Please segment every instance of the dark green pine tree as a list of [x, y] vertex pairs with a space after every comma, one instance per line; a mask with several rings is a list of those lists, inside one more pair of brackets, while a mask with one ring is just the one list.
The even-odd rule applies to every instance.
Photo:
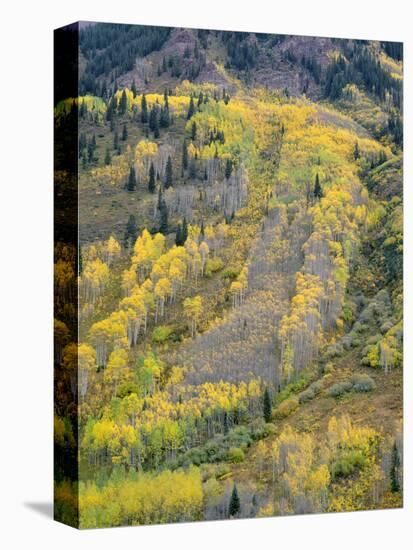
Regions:
[[170, 123], [169, 107], [166, 101], [164, 108], [163, 106], [161, 109], [159, 123], [160, 127], [165, 128], [169, 127]]
[[272, 406], [270, 394], [267, 386], [264, 391], [263, 400], [263, 416], [266, 423], [272, 422], [271, 421]]
[[159, 138], [159, 111], [157, 106], [153, 106], [150, 112], [149, 119], [149, 129], [154, 132], [154, 136], [155, 138]]
[[195, 179], [197, 176], [197, 166], [195, 157], [193, 157], [190, 162], [189, 169], [189, 174], [190, 178]]
[[358, 160], [360, 157], [360, 153], [358, 141], [356, 141], [354, 148], [353, 155], [355, 160]]
[[148, 121], [148, 111], [147, 102], [145, 94], [142, 95], [141, 104], [141, 122], [143, 123], [147, 123]]
[[125, 141], [127, 140], [128, 136], [128, 132], [126, 122], [123, 127], [122, 136], [122, 140]]
[[176, 231], [175, 242], [176, 246], [183, 246], [184, 243], [183, 240], [182, 226], [181, 223], [178, 223], [177, 232]]
[[168, 156], [166, 167], [165, 182], [165, 188], [167, 189], [172, 186], [173, 182], [173, 174], [172, 161], [170, 156]]
[[168, 233], [168, 211], [166, 203], [164, 199], [162, 198], [160, 202], [159, 208], [160, 214], [160, 221], [159, 232], [163, 234], [163, 235], [167, 235]]
[[117, 131], [115, 131], [113, 145], [113, 149], [116, 150], [119, 148], [119, 136]]
[[188, 150], [186, 141], [185, 139], [183, 143], [182, 158], [182, 169], [183, 171], [187, 170], [188, 166]]
[[155, 175], [155, 171], [154, 166], [152, 161], [149, 170], [149, 174], [148, 189], [151, 194], [155, 193], [156, 188]]
[[203, 222], [203, 220], [201, 221], [200, 232], [201, 240], [204, 240], [205, 236], [204, 220]]
[[137, 185], [136, 175], [135, 168], [132, 166], [131, 166], [128, 180], [127, 185], [127, 190], [131, 192], [135, 190]]
[[203, 101], [203, 95], [202, 91], [199, 93], [198, 100], [197, 104], [198, 108], [202, 105]]
[[106, 151], [104, 161], [105, 165], [110, 165], [111, 161], [111, 157], [110, 150], [109, 148], [106, 148]]
[[182, 225], [182, 236], [183, 244], [185, 243], [188, 237], [188, 225], [186, 219], [186, 217], [184, 217]]
[[191, 140], [194, 141], [196, 140], [197, 134], [197, 126], [195, 121], [194, 120], [191, 126]]
[[398, 474], [400, 463], [399, 455], [396, 443], [394, 443], [392, 450], [391, 460], [390, 479], [390, 486], [392, 492], [400, 492], [400, 485], [399, 481]]
[[134, 98], [136, 97], [137, 93], [136, 85], [135, 80], [133, 80], [131, 88], [132, 93]]
[[191, 119], [191, 118], [195, 112], [195, 109], [193, 97], [191, 96], [189, 105], [187, 113], [187, 120]]
[[130, 215], [128, 221], [126, 225], [125, 236], [125, 242], [130, 242], [131, 244], [135, 243], [137, 236], [137, 227], [136, 220], [134, 215]]
[[239, 514], [241, 506], [240, 505], [240, 500], [237, 488], [235, 484], [234, 484], [229, 504], [228, 513], [229, 513], [229, 517], [235, 517]]
[[79, 111], [79, 115], [81, 119], [85, 118], [85, 117], [87, 113], [87, 108], [84, 100], [82, 100]]
[[155, 104], [151, 109], [149, 115], [149, 129], [152, 131], [154, 131], [156, 124], [157, 114], [157, 110]]
[[323, 193], [321, 185], [319, 179], [319, 175], [317, 172], [315, 180], [314, 193], [314, 197], [318, 199], [321, 199], [323, 195]]
[[225, 178], [228, 179], [229, 179], [232, 173], [232, 161], [231, 159], [227, 159], [226, 161], [225, 170]]
[[127, 97], [126, 92], [127, 91], [123, 90], [120, 103], [119, 108], [121, 114], [125, 114], [127, 110]]

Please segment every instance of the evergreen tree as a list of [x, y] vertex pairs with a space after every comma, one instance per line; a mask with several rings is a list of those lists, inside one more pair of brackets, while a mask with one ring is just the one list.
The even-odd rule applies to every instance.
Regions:
[[160, 202], [159, 210], [160, 212], [160, 221], [159, 232], [163, 234], [163, 235], [167, 235], [168, 233], [168, 211], [166, 203], [164, 199], [162, 198]]
[[360, 153], [358, 141], [356, 141], [354, 148], [354, 150], [353, 155], [355, 160], [358, 160], [360, 157]]
[[183, 240], [182, 226], [181, 223], [178, 223], [177, 232], [176, 231], [175, 242], [176, 246], [183, 246], [184, 243]]
[[197, 176], [197, 170], [196, 159], [194, 158], [192, 158], [190, 162], [189, 170], [189, 174], [190, 178], [195, 179]]
[[141, 122], [143, 123], [147, 123], [148, 121], [148, 110], [146, 98], [145, 94], [142, 95], [141, 104]]
[[194, 101], [192, 96], [191, 96], [189, 105], [187, 115], [187, 120], [189, 120], [193, 115], [195, 111]]
[[182, 236], [183, 244], [185, 243], [188, 237], [188, 225], [185, 217], [184, 216], [182, 227]]
[[322, 187], [321, 187], [319, 179], [319, 175], [317, 172], [315, 180], [314, 193], [314, 197], [318, 199], [321, 199], [323, 195]]
[[168, 156], [166, 167], [166, 169], [165, 188], [167, 189], [172, 186], [173, 182], [173, 174], [172, 161], [170, 156]]
[[134, 215], [130, 215], [128, 221], [126, 225], [125, 236], [125, 241], [129, 241], [133, 244], [136, 240], [137, 236], [137, 227], [136, 220]]
[[117, 130], [114, 135], [114, 139], [113, 146], [114, 150], [117, 150], [119, 147], [119, 138]]
[[109, 148], [106, 148], [106, 152], [104, 161], [105, 165], [110, 165], [111, 161], [111, 156]]
[[225, 178], [228, 179], [229, 179], [232, 173], [232, 161], [231, 159], [227, 159], [226, 161], [225, 172]]
[[183, 143], [182, 158], [182, 168], [183, 170], [187, 170], [188, 166], [188, 150], [186, 141], [185, 139]]
[[229, 515], [229, 517], [235, 517], [239, 514], [240, 510], [240, 499], [239, 497], [237, 488], [235, 484], [234, 484], [230, 499], [228, 511]]
[[127, 185], [127, 190], [131, 192], [135, 190], [137, 185], [136, 174], [134, 166], [131, 166], [128, 180]]
[[137, 93], [136, 85], [135, 80], [133, 80], [131, 88], [131, 92], [132, 92], [134, 98], [136, 97]]
[[191, 126], [191, 137], [192, 141], [195, 141], [197, 136], [197, 129], [196, 122], [194, 121]]
[[156, 124], [157, 120], [157, 109], [155, 105], [151, 108], [149, 115], [149, 129], [154, 132]]
[[80, 118], [85, 118], [85, 117], [87, 113], [87, 108], [84, 100], [82, 100], [79, 111], [79, 114]]
[[165, 106], [161, 109], [159, 123], [160, 127], [165, 128], [169, 127], [170, 123], [169, 108], [167, 102], [166, 102]]
[[390, 478], [391, 492], [400, 492], [400, 486], [398, 477], [398, 473], [400, 465], [400, 461], [397, 446], [395, 442], [392, 448]]
[[199, 93], [197, 105], [198, 107], [199, 108], [203, 102], [203, 95], [202, 91]]
[[270, 394], [267, 386], [264, 391], [263, 402], [263, 416], [266, 423], [272, 422], [271, 421], [272, 406]]
[[155, 171], [154, 166], [152, 161], [150, 167], [149, 171], [149, 175], [148, 188], [149, 192], [153, 194], [154, 193], [156, 189], [155, 176]]
[[127, 99], [126, 92], [124, 89], [121, 96], [121, 99], [119, 109], [121, 114], [125, 114], [127, 110]]
[[127, 140], [128, 136], [128, 132], [126, 122], [123, 127], [122, 136], [122, 140], [125, 141]]
[[149, 119], [149, 126], [150, 130], [154, 132], [154, 136], [155, 138], [159, 138], [159, 112], [157, 105], [153, 106], [150, 112]]

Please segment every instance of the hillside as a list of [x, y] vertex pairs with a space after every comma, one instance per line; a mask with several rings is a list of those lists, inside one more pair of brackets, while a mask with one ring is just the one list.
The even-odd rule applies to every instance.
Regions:
[[[98, 24], [82, 29], [80, 51], [82, 66], [79, 96], [57, 103], [54, 114], [59, 124], [76, 111], [79, 118], [79, 280], [67, 267], [68, 250], [58, 264], [61, 298], [77, 283], [80, 295], [79, 344], [75, 343], [68, 312], [63, 306], [56, 322], [57, 368], [65, 372], [63, 386], [70, 383], [70, 371], [79, 363], [80, 524], [88, 527], [398, 507], [402, 505], [402, 348], [403, 344], [402, 297], [403, 204], [402, 51], [399, 44], [304, 37]], [[55, 418], [59, 446], [76, 445], [72, 411], [62, 393]], [[62, 478], [57, 485], [62, 514], [70, 518], [74, 486]]]

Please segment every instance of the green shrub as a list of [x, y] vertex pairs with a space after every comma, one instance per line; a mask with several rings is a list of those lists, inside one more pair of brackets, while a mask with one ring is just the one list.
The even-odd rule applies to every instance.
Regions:
[[242, 462], [245, 458], [245, 456], [244, 452], [241, 448], [237, 447], [231, 447], [228, 451], [226, 456], [226, 460], [229, 462], [234, 463], [238, 463]]
[[291, 396], [300, 392], [307, 388], [307, 386], [311, 383], [315, 376], [315, 372], [307, 370], [300, 373], [299, 377], [295, 380], [287, 385], [276, 397], [276, 404], [279, 404]]
[[324, 373], [329, 374], [333, 373], [335, 370], [334, 366], [332, 362], [327, 362], [325, 366], [324, 367]]
[[224, 267], [224, 263], [222, 259], [218, 257], [215, 257], [208, 259], [206, 267], [207, 272], [208, 270], [212, 273], [219, 271]]
[[153, 342], [158, 343], [166, 342], [173, 332], [173, 330], [171, 327], [160, 325], [153, 330], [152, 337]]
[[352, 474], [356, 469], [360, 470], [363, 469], [366, 463], [366, 459], [360, 450], [353, 450], [348, 452], [336, 460], [330, 465], [332, 479], [336, 480], [341, 477], [346, 477]]
[[276, 432], [276, 428], [274, 424], [270, 422], [271, 423], [265, 423], [264, 419], [258, 418], [253, 421], [249, 426], [252, 439], [256, 441], [260, 440], [274, 434]]
[[316, 395], [314, 389], [310, 386], [308, 389], [299, 394], [298, 399], [300, 404], [304, 403], [313, 399], [315, 396]]
[[223, 272], [223, 277], [226, 278], [230, 279], [234, 279], [238, 276], [240, 272], [239, 268], [237, 268], [233, 266], [228, 266]]
[[328, 395], [332, 397], [338, 397], [351, 390], [353, 386], [352, 382], [348, 381], [343, 382], [337, 383], [331, 386], [327, 391]]
[[279, 419], [286, 418], [299, 407], [299, 401], [297, 397], [291, 397], [282, 402], [275, 410], [273, 413], [274, 419]]
[[220, 463], [217, 467], [215, 474], [215, 478], [218, 479], [228, 475], [231, 471], [231, 469], [229, 465], [222, 463]]
[[374, 390], [376, 387], [375, 381], [367, 375], [363, 374], [360, 374], [353, 376], [352, 380], [353, 384], [353, 389], [357, 392], [368, 392]]

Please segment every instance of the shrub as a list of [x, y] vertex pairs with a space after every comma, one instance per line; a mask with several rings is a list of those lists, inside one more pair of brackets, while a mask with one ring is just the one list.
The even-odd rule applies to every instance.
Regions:
[[297, 397], [291, 397], [282, 402], [275, 410], [273, 414], [274, 418], [279, 419], [286, 418], [299, 407], [299, 401]]
[[251, 445], [252, 441], [252, 436], [246, 427], [239, 426], [229, 432], [225, 437], [225, 442], [228, 446], [235, 447], [240, 447], [245, 449]]
[[331, 465], [331, 475], [333, 480], [342, 477], [346, 477], [350, 475], [357, 469], [363, 469], [366, 463], [366, 459], [363, 455], [361, 451], [352, 450], [348, 452], [335, 461]]
[[315, 392], [313, 388], [309, 387], [308, 389], [299, 394], [298, 399], [300, 404], [307, 402], [311, 400], [316, 396]]
[[282, 402], [291, 396], [300, 392], [303, 390], [311, 383], [315, 376], [314, 372], [307, 370], [300, 373], [299, 377], [295, 380], [287, 385], [276, 397], [276, 403], [278, 404]]
[[334, 366], [332, 362], [328, 362], [324, 367], [324, 373], [329, 374], [333, 373], [335, 371]]
[[222, 259], [218, 257], [214, 257], [207, 260], [206, 270], [208, 270], [212, 273], [219, 271], [224, 267], [224, 263]]
[[230, 466], [224, 463], [220, 463], [217, 467], [215, 475], [216, 480], [217, 479], [219, 479], [223, 477], [228, 475], [231, 471], [231, 470]]
[[223, 272], [223, 277], [226, 278], [231, 279], [235, 279], [239, 274], [239, 269], [235, 267], [232, 266], [228, 266]]
[[171, 335], [173, 331], [174, 330], [170, 327], [161, 325], [157, 327], [153, 330], [152, 337], [153, 342], [157, 343], [161, 343], [166, 341]]
[[385, 321], [380, 327], [380, 331], [384, 334], [389, 331], [393, 327], [393, 323], [392, 322], [388, 320], [389, 321]]
[[299, 394], [298, 398], [300, 404], [312, 400], [315, 396], [319, 394], [323, 388], [323, 380], [319, 380], [314, 382], [308, 387], [308, 389]]
[[338, 397], [351, 390], [353, 386], [352, 382], [348, 381], [344, 381], [344, 382], [337, 383], [331, 386], [327, 391], [328, 395], [332, 397]]
[[368, 392], [374, 390], [376, 386], [375, 381], [367, 375], [364, 374], [361, 374], [353, 376], [352, 380], [353, 384], [353, 387], [356, 392]]
[[238, 447], [231, 447], [228, 451], [226, 456], [226, 460], [229, 462], [234, 463], [238, 463], [242, 462], [245, 458], [245, 455], [242, 449]]
[[207, 455], [203, 449], [199, 447], [195, 447], [187, 451], [182, 459], [183, 465], [193, 464], [197, 466], [201, 465], [202, 463], [207, 462], [208, 458]]
[[343, 346], [339, 343], [337, 343], [328, 347], [325, 354], [327, 359], [332, 359], [332, 358], [341, 356], [343, 354], [344, 350]]

